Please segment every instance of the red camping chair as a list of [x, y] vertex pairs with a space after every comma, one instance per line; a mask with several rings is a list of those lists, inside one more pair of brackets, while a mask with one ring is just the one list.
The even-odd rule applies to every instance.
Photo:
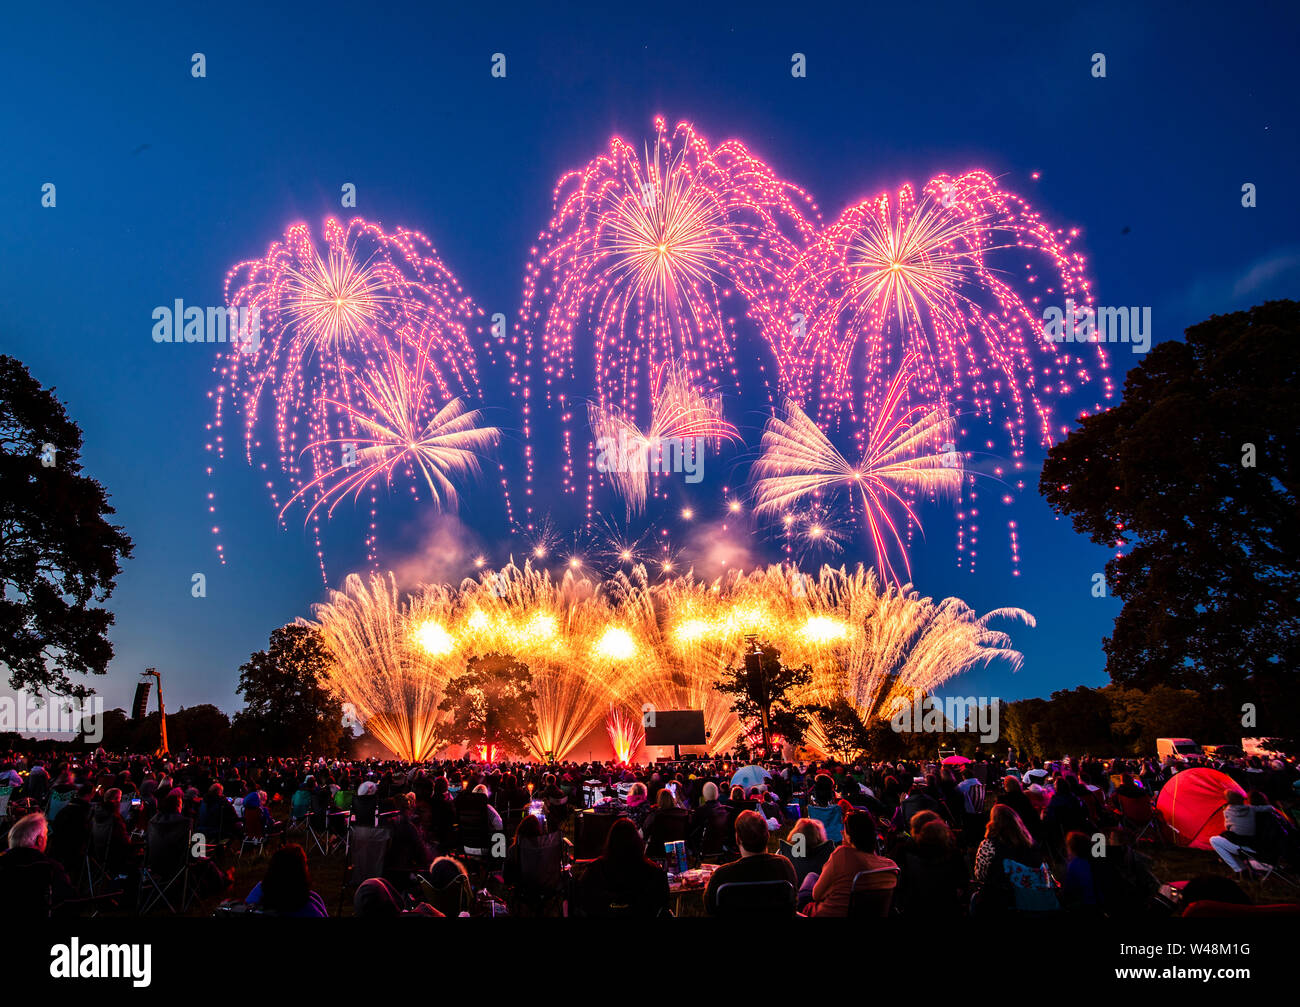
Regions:
[[1148, 797], [1115, 796], [1122, 826], [1135, 833], [1135, 841], [1139, 841], [1150, 831], [1152, 841], [1158, 841], [1160, 836], [1160, 814]]

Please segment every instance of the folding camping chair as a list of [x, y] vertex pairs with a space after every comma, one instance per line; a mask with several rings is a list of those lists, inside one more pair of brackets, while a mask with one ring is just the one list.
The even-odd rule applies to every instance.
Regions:
[[1121, 826], [1134, 833], [1134, 842], [1140, 841], [1149, 831], [1154, 842], [1159, 842], [1160, 838], [1159, 824], [1160, 816], [1152, 801], [1146, 797], [1129, 797], [1116, 794]]
[[311, 796], [309, 792], [299, 789], [294, 792], [290, 800], [290, 812], [285, 831], [287, 835], [301, 830], [306, 840], [307, 825], [311, 810]]
[[1273, 811], [1255, 815], [1256, 835], [1252, 841], [1242, 840], [1238, 843], [1242, 850], [1242, 855], [1254, 878], [1261, 886], [1271, 878], [1276, 878], [1291, 887], [1300, 889], [1300, 883], [1287, 871], [1283, 869], [1282, 864], [1286, 858], [1286, 852], [1288, 835], [1286, 827]]
[[109, 822], [93, 822], [86, 857], [86, 876], [90, 896], [94, 899], [106, 894], [121, 894], [125, 889], [130, 876], [126, 869], [129, 848], [119, 849], [113, 840], [113, 833]]
[[49, 796], [46, 813], [47, 818], [51, 823], [63, 808], [72, 801], [76, 794], [75, 788], [57, 788], [52, 790]]
[[[702, 861], [718, 861], [727, 853], [728, 847], [734, 844], [734, 832], [728, 832], [729, 816], [726, 807], [720, 804], [715, 806], [706, 818], [696, 838], [698, 845], [698, 853]], [[688, 841], [693, 837], [688, 836]]]
[[[332, 801], [325, 791], [317, 791], [313, 797], [311, 810], [306, 817], [307, 838], [310, 845], [314, 845], [321, 854], [327, 856], [340, 846], [347, 852], [346, 826], [341, 832], [338, 827], [339, 823], [346, 823], [351, 813], [334, 810]], [[342, 841], [336, 844], [335, 840], [341, 837]]]
[[488, 813], [486, 799], [481, 802], [466, 801], [458, 808], [457, 843], [459, 850], [478, 883], [485, 883], [494, 865], [501, 859], [493, 856], [494, 838]]
[[266, 844], [269, 838], [261, 808], [250, 808], [246, 807], [243, 815], [244, 832], [237, 860], [242, 859], [243, 852], [250, 846], [255, 848], [259, 856], [264, 852]]
[[535, 839], [520, 840], [518, 847], [520, 880], [510, 888], [512, 915], [520, 906], [533, 911], [542, 916], [552, 902], [559, 900], [562, 905], [569, 888], [570, 876], [565, 863], [568, 841], [560, 832], [549, 832]]
[[422, 900], [433, 906], [446, 916], [458, 917], [462, 913], [470, 913], [474, 904], [474, 896], [471, 882], [465, 874], [458, 872], [439, 888], [424, 874], [417, 875]]
[[825, 829], [828, 840], [837, 844], [842, 840], [844, 827], [843, 816], [843, 810], [837, 802], [829, 805], [818, 805], [810, 803], [806, 810], [807, 817], [821, 822]]
[[716, 916], [742, 918], [749, 920], [760, 919], [784, 919], [796, 916], [796, 892], [794, 886], [784, 880], [771, 880], [767, 881], [730, 882], [719, 885], [716, 895]]
[[353, 826], [349, 849], [346, 855], [346, 864], [339, 897], [339, 912], [341, 916], [346, 894], [350, 890], [354, 893], [364, 881], [383, 876], [385, 862], [392, 836], [389, 830], [383, 827]]
[[591, 860], [601, 855], [609, 832], [617, 816], [597, 811], [585, 811], [575, 816], [574, 823], [574, 832], [575, 858], [579, 860]]
[[[883, 918], [888, 916], [890, 911], [899, 873], [899, 868], [878, 868], [872, 870], [860, 871], [855, 874], [852, 881], [847, 917]], [[862, 879], [886, 873], [894, 877], [895, 885], [887, 888], [860, 888], [859, 884]]]
[[[191, 893], [189, 889], [189, 869], [191, 833], [191, 820], [181, 815], [177, 820], [160, 822], [156, 818], [149, 823], [144, 864], [141, 869], [138, 904], [138, 912], [142, 915], [148, 912], [161, 901], [172, 914], [187, 910]], [[174, 890], [178, 880], [180, 884], [179, 898]]]

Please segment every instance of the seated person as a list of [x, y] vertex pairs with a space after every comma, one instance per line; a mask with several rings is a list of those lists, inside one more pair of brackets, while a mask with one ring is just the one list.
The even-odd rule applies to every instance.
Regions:
[[[956, 846], [952, 830], [941, 820], [934, 816], [919, 823], [913, 821], [914, 840], [895, 858], [901, 869], [895, 899], [903, 915], [923, 919], [956, 919], [963, 914], [970, 887], [970, 877], [965, 858]], [[918, 819], [928, 813], [920, 812]]]
[[861, 872], [873, 872], [870, 876], [859, 881], [858, 890], [893, 888], [897, 885], [898, 867], [895, 862], [876, 854], [877, 832], [874, 820], [869, 813], [861, 812], [849, 816], [845, 824], [846, 842], [833, 851], [820, 875], [808, 875], [803, 884], [805, 892], [811, 883], [811, 900], [806, 911], [809, 916], [847, 917], [855, 876]]
[[441, 917], [445, 915], [426, 903], [420, 903], [412, 910], [404, 910], [402, 900], [398, 892], [388, 882], [381, 878], [372, 878], [363, 882], [358, 886], [354, 899], [354, 915], [360, 918], [389, 918], [407, 916]]
[[802, 884], [807, 875], [821, 872], [836, 846], [827, 839], [825, 828], [819, 820], [808, 818], [801, 818], [796, 821], [787, 838], [779, 843], [778, 853], [791, 861], [796, 873], [798, 884]]
[[1258, 795], [1258, 805], [1253, 797], [1248, 805], [1245, 796], [1238, 789], [1225, 791], [1226, 804], [1223, 811], [1225, 831], [1211, 838], [1209, 843], [1240, 880], [1246, 867], [1247, 852], [1258, 852], [1255, 847], [1258, 828], [1257, 815], [1273, 813], [1263, 795]]
[[687, 837], [688, 845], [693, 851], [705, 856], [715, 856], [722, 853], [732, 833], [727, 827], [731, 819], [731, 812], [728, 806], [720, 801], [718, 788], [715, 782], [705, 781], [700, 788], [700, 806], [693, 812]]
[[[1136, 799], [1148, 797], [1148, 793], [1137, 783], [1135, 782], [1131, 773], [1125, 772], [1121, 774], [1121, 781], [1112, 794], [1113, 797], [1123, 797]], [[1118, 807], [1118, 801], [1115, 806]]]
[[0, 917], [9, 920], [44, 918], [57, 913], [61, 904], [73, 899], [76, 893], [63, 866], [46, 855], [48, 824], [44, 815], [38, 812], [24, 816], [9, 829], [7, 850], [0, 854]]
[[206, 796], [200, 805], [197, 823], [197, 830], [205, 835], [211, 842], [216, 843], [239, 837], [243, 825], [238, 822], [232, 803], [226, 800], [222, 783], [213, 783], [209, 788]]
[[1062, 903], [1066, 909], [1083, 914], [1100, 914], [1101, 902], [1098, 884], [1090, 849], [1091, 841], [1089, 835], [1072, 830], [1066, 837], [1067, 863], [1061, 894]]
[[473, 889], [466, 868], [462, 862], [451, 856], [439, 856], [432, 861], [428, 870], [426, 884], [422, 886], [423, 895], [435, 910], [441, 915], [449, 917], [469, 916], [473, 905]]
[[[536, 851], [550, 844], [564, 842], [563, 838], [557, 834], [547, 832], [545, 824], [537, 815], [525, 814], [518, 824], [511, 845], [507, 851], [503, 869], [503, 879], [506, 884], [526, 890], [546, 887], [540, 878], [529, 875], [530, 868], [524, 857], [526, 851]], [[552, 888], [558, 878], [546, 883]], [[554, 866], [556, 861], [551, 861], [549, 866]]]
[[768, 853], [768, 826], [763, 816], [753, 811], [743, 811], [736, 818], [735, 833], [740, 855], [740, 860], [720, 866], [713, 872], [705, 893], [705, 908], [708, 915], [718, 915], [718, 890], [724, 884], [742, 882], [787, 880], [792, 892], [797, 891], [798, 881], [794, 866], [786, 857]]
[[[312, 808], [312, 800], [315, 787], [315, 779], [309, 775], [300, 787], [293, 792], [291, 799], [291, 817], [296, 821], [304, 820]], [[211, 794], [211, 787], [208, 793]]]
[[645, 784], [640, 782], [634, 782], [629, 789], [624, 810], [624, 814], [640, 827], [653, 806], [648, 800], [648, 790]]
[[811, 799], [807, 807], [806, 815], [819, 821], [823, 824], [827, 838], [833, 843], [839, 844], [843, 836], [844, 808], [835, 798], [834, 782], [832, 777], [824, 773], [820, 773], [814, 778]]
[[115, 787], [105, 791], [102, 801], [94, 806], [92, 814], [90, 852], [108, 877], [115, 878], [125, 874], [135, 863], [142, 850], [131, 845], [128, 829], [120, 811], [121, 791]]
[[665, 870], [645, 857], [645, 847], [633, 821], [621, 817], [611, 824], [602, 855], [587, 866], [578, 881], [575, 902], [580, 914], [592, 917], [628, 917], [645, 918], [659, 916], [667, 910], [669, 902], [669, 886]]
[[977, 848], [974, 869], [974, 880], [978, 887], [971, 908], [972, 916], [989, 916], [1010, 912], [1014, 907], [1014, 892], [1004, 866], [1008, 860], [1037, 870], [1044, 862], [1043, 853], [1013, 809], [1005, 804], [995, 804], [986, 827], [984, 839]]
[[395, 811], [383, 817], [384, 825], [390, 833], [390, 842], [384, 861], [384, 877], [399, 891], [405, 891], [411, 887], [413, 875], [430, 861], [431, 854], [411, 814], [411, 802], [408, 795], [399, 793], [388, 799]]
[[250, 813], [261, 818], [264, 835], [269, 836], [277, 834], [282, 830], [282, 823], [276, 821], [265, 806], [266, 797], [265, 793], [254, 789], [249, 791], [243, 798], [243, 815], [246, 822]]
[[280, 916], [299, 918], [327, 918], [328, 912], [321, 896], [311, 889], [309, 869], [305, 852], [299, 844], [288, 844], [272, 854], [264, 877], [249, 893], [245, 901]]
[[666, 787], [659, 791], [654, 809], [644, 817], [643, 830], [649, 855], [655, 857], [665, 857], [665, 842], [678, 838], [684, 839], [687, 831], [687, 812], [676, 805], [673, 793]]

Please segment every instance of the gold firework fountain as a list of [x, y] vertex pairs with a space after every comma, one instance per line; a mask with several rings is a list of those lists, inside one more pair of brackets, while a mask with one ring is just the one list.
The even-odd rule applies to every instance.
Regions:
[[364, 725], [398, 757], [418, 762], [433, 757], [439, 745], [438, 707], [446, 681], [462, 663], [460, 652], [444, 627], [455, 596], [443, 588], [426, 588], [418, 597], [402, 600], [392, 575], [373, 574], [366, 580], [355, 574], [346, 579], [343, 591], [332, 592], [329, 603], [315, 607], [316, 625], [334, 659], [328, 684], [346, 702], [351, 704]]
[[[1023, 661], [1007, 634], [990, 628], [992, 620], [1006, 618], [1034, 625], [1033, 617], [1021, 609], [998, 609], [980, 617], [958, 598], [935, 601], [911, 589], [882, 583], [873, 570], [824, 567], [814, 576], [785, 565], [733, 572], [710, 582], [687, 575], [652, 582], [641, 565], [598, 585], [571, 568], [557, 581], [543, 571], [511, 565], [464, 581], [458, 589], [428, 585], [403, 601], [391, 576], [349, 577], [344, 589], [317, 610], [318, 625], [337, 662], [331, 684], [382, 741], [401, 757], [422, 761], [436, 754], [442, 734], [437, 707], [446, 684], [474, 655], [508, 653], [529, 666], [536, 695], [537, 732], [528, 744], [533, 758], [563, 759], [609, 715], [620, 720], [639, 719], [644, 708], [704, 710], [710, 753], [730, 750], [742, 728], [716, 684], [725, 669], [741, 663], [750, 635], [779, 648], [786, 664], [812, 667], [813, 677], [796, 701], [816, 706], [846, 701], [865, 724], [886, 717], [960, 673], [1003, 660], [1017, 670]], [[823, 726], [814, 718], [804, 742], [822, 755], [833, 755]]]

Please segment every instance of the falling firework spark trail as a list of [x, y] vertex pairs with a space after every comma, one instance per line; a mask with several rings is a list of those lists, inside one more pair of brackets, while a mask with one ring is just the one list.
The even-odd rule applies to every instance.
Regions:
[[[1081, 387], [1095, 387], [1094, 412], [1114, 394], [1105, 351], [1099, 344], [1079, 349], [1043, 338], [1042, 308], [1070, 300], [1089, 305], [1094, 302], [1083, 256], [1071, 247], [1078, 230], [1053, 229], [1017, 194], [1001, 189], [988, 173], [976, 170], [956, 177], [941, 175], [928, 182], [918, 199], [910, 186], [861, 201], [827, 226], [785, 278], [792, 312], [808, 320], [802, 327], [777, 324], [766, 330], [788, 395], [812, 413], [824, 429], [847, 428], [861, 449], [867, 436], [865, 421], [887, 385], [899, 349], [917, 357], [916, 395], [927, 402], [946, 403], [955, 416], [971, 417], [1001, 430], [1014, 472], [1024, 472], [1027, 423], [1031, 416], [1038, 429], [1032, 439], [1047, 447], [1067, 429], [1054, 419], [1053, 409]], [[974, 570], [976, 528], [966, 520], [977, 512], [973, 479], [969, 479], [959, 538], [959, 560]], [[1015, 525], [1010, 524], [1014, 568], [1016, 560]]]
[[625, 502], [628, 519], [644, 511], [650, 488], [651, 473], [660, 475], [672, 470], [674, 451], [681, 465], [683, 452], [691, 451], [694, 465], [701, 464], [703, 447], [741, 439], [738, 430], [723, 418], [720, 396], [705, 396], [694, 389], [688, 367], [678, 362], [666, 362], [659, 369], [652, 384], [652, 409], [650, 426], [643, 432], [614, 407], [603, 407], [594, 402], [589, 404], [589, 421], [597, 452], [596, 469], [606, 474]]
[[[818, 501], [824, 493], [847, 490], [856, 495], [880, 570], [896, 584], [911, 577], [910, 559], [899, 526], [889, 512], [892, 506], [901, 510], [905, 523], [919, 525], [919, 520], [906, 494], [956, 494], [961, 485], [961, 468], [955, 454], [941, 450], [953, 435], [954, 423], [943, 408], [928, 410], [921, 406], [906, 406], [904, 400], [914, 358], [908, 355], [888, 389], [869, 432], [862, 459], [854, 465], [837, 450], [816, 422], [792, 401], [787, 401], [785, 413], [770, 418], [763, 433], [760, 456], [751, 469], [756, 515], [786, 517], [802, 501]], [[892, 551], [899, 555], [906, 577], [900, 578], [890, 557]]]
[[[789, 395], [803, 404], [811, 395], [813, 379], [825, 385], [817, 414], [824, 422], [857, 421], [864, 406], [882, 391], [895, 365], [890, 355], [896, 346], [918, 357], [919, 392], [933, 401], [949, 401], [955, 410], [989, 416], [998, 411], [1011, 421], [1012, 448], [1024, 448], [1026, 398], [1039, 419], [1043, 444], [1053, 440], [1049, 397], [1091, 380], [1086, 360], [1042, 338], [1041, 305], [1044, 296], [1093, 302], [1082, 256], [1070, 249], [1072, 237], [1051, 229], [1020, 197], [1000, 189], [986, 172], [975, 171], [953, 178], [941, 176], [928, 183], [919, 202], [910, 187], [859, 202], [830, 224], [792, 269], [789, 280], [790, 298], [812, 321], [801, 340], [779, 327], [772, 331], [779, 353], [790, 365]], [[999, 266], [1005, 261], [1026, 272], [1023, 282]], [[1094, 362], [1106, 371], [1106, 355], [1098, 346]], [[1102, 395], [1111, 396], [1111, 380], [1103, 372]]]
[[[413, 480], [416, 473], [426, 482], [433, 505], [455, 508], [459, 496], [451, 477], [477, 477], [481, 458], [500, 441], [500, 430], [480, 425], [483, 414], [476, 410], [467, 410], [461, 399], [453, 399], [434, 412], [431, 386], [391, 351], [384, 365], [356, 383], [364, 402], [363, 409], [342, 402], [334, 403], [348, 418], [357, 432], [349, 442], [355, 450], [355, 461], [334, 466], [306, 484], [281, 507], [281, 515], [303, 497], [312, 499], [307, 515], [328, 504], [328, 515], [351, 494], [354, 498], [380, 479], [390, 487], [399, 473]], [[313, 443], [305, 451], [326, 445]], [[343, 445], [336, 438], [326, 443]]]
[[[323, 579], [325, 575], [319, 504], [328, 487], [322, 475], [338, 469], [340, 447], [359, 439], [359, 419], [374, 402], [374, 376], [410, 367], [416, 372], [409, 382], [443, 404], [457, 397], [481, 398], [472, 334], [482, 317], [424, 235], [401, 228], [392, 233], [359, 217], [344, 225], [334, 218], [326, 219], [320, 241], [306, 224], [295, 224], [258, 259], [237, 264], [226, 277], [225, 298], [230, 309], [245, 308], [258, 322], [258, 341], [222, 356], [214, 368], [219, 383], [210, 395], [215, 405], [208, 450], [224, 459], [226, 448], [224, 429], [228, 410], [242, 416], [245, 461], [267, 472], [273, 464], [287, 481], [287, 491], [268, 478], [267, 487], [276, 510], [283, 515], [287, 499], [298, 499], [310, 517]], [[367, 550], [373, 560], [375, 544], [375, 503], [372, 497]], [[501, 486], [509, 512], [508, 486], [502, 467]]]
[[[514, 379], [522, 404], [526, 437], [532, 436], [532, 400], [540, 394], [558, 410], [565, 425], [564, 491], [578, 492], [570, 425], [579, 352], [591, 362], [596, 405], [603, 411], [613, 410], [635, 427], [649, 405], [649, 382], [661, 366], [672, 361], [688, 362], [691, 386], [709, 393], [737, 383], [734, 324], [723, 304], [737, 293], [752, 317], [763, 318], [784, 307], [780, 278], [815, 232], [816, 209], [805, 193], [781, 179], [741, 143], [731, 140], [714, 147], [684, 121], [669, 136], [664, 118], [655, 119], [655, 143], [642, 154], [616, 136], [605, 153], [562, 177], [555, 191], [553, 215], [528, 265], [520, 323], [525, 367]], [[587, 521], [593, 513], [594, 474], [587, 477]], [[533, 455], [527, 451], [525, 477], [531, 490]]]

